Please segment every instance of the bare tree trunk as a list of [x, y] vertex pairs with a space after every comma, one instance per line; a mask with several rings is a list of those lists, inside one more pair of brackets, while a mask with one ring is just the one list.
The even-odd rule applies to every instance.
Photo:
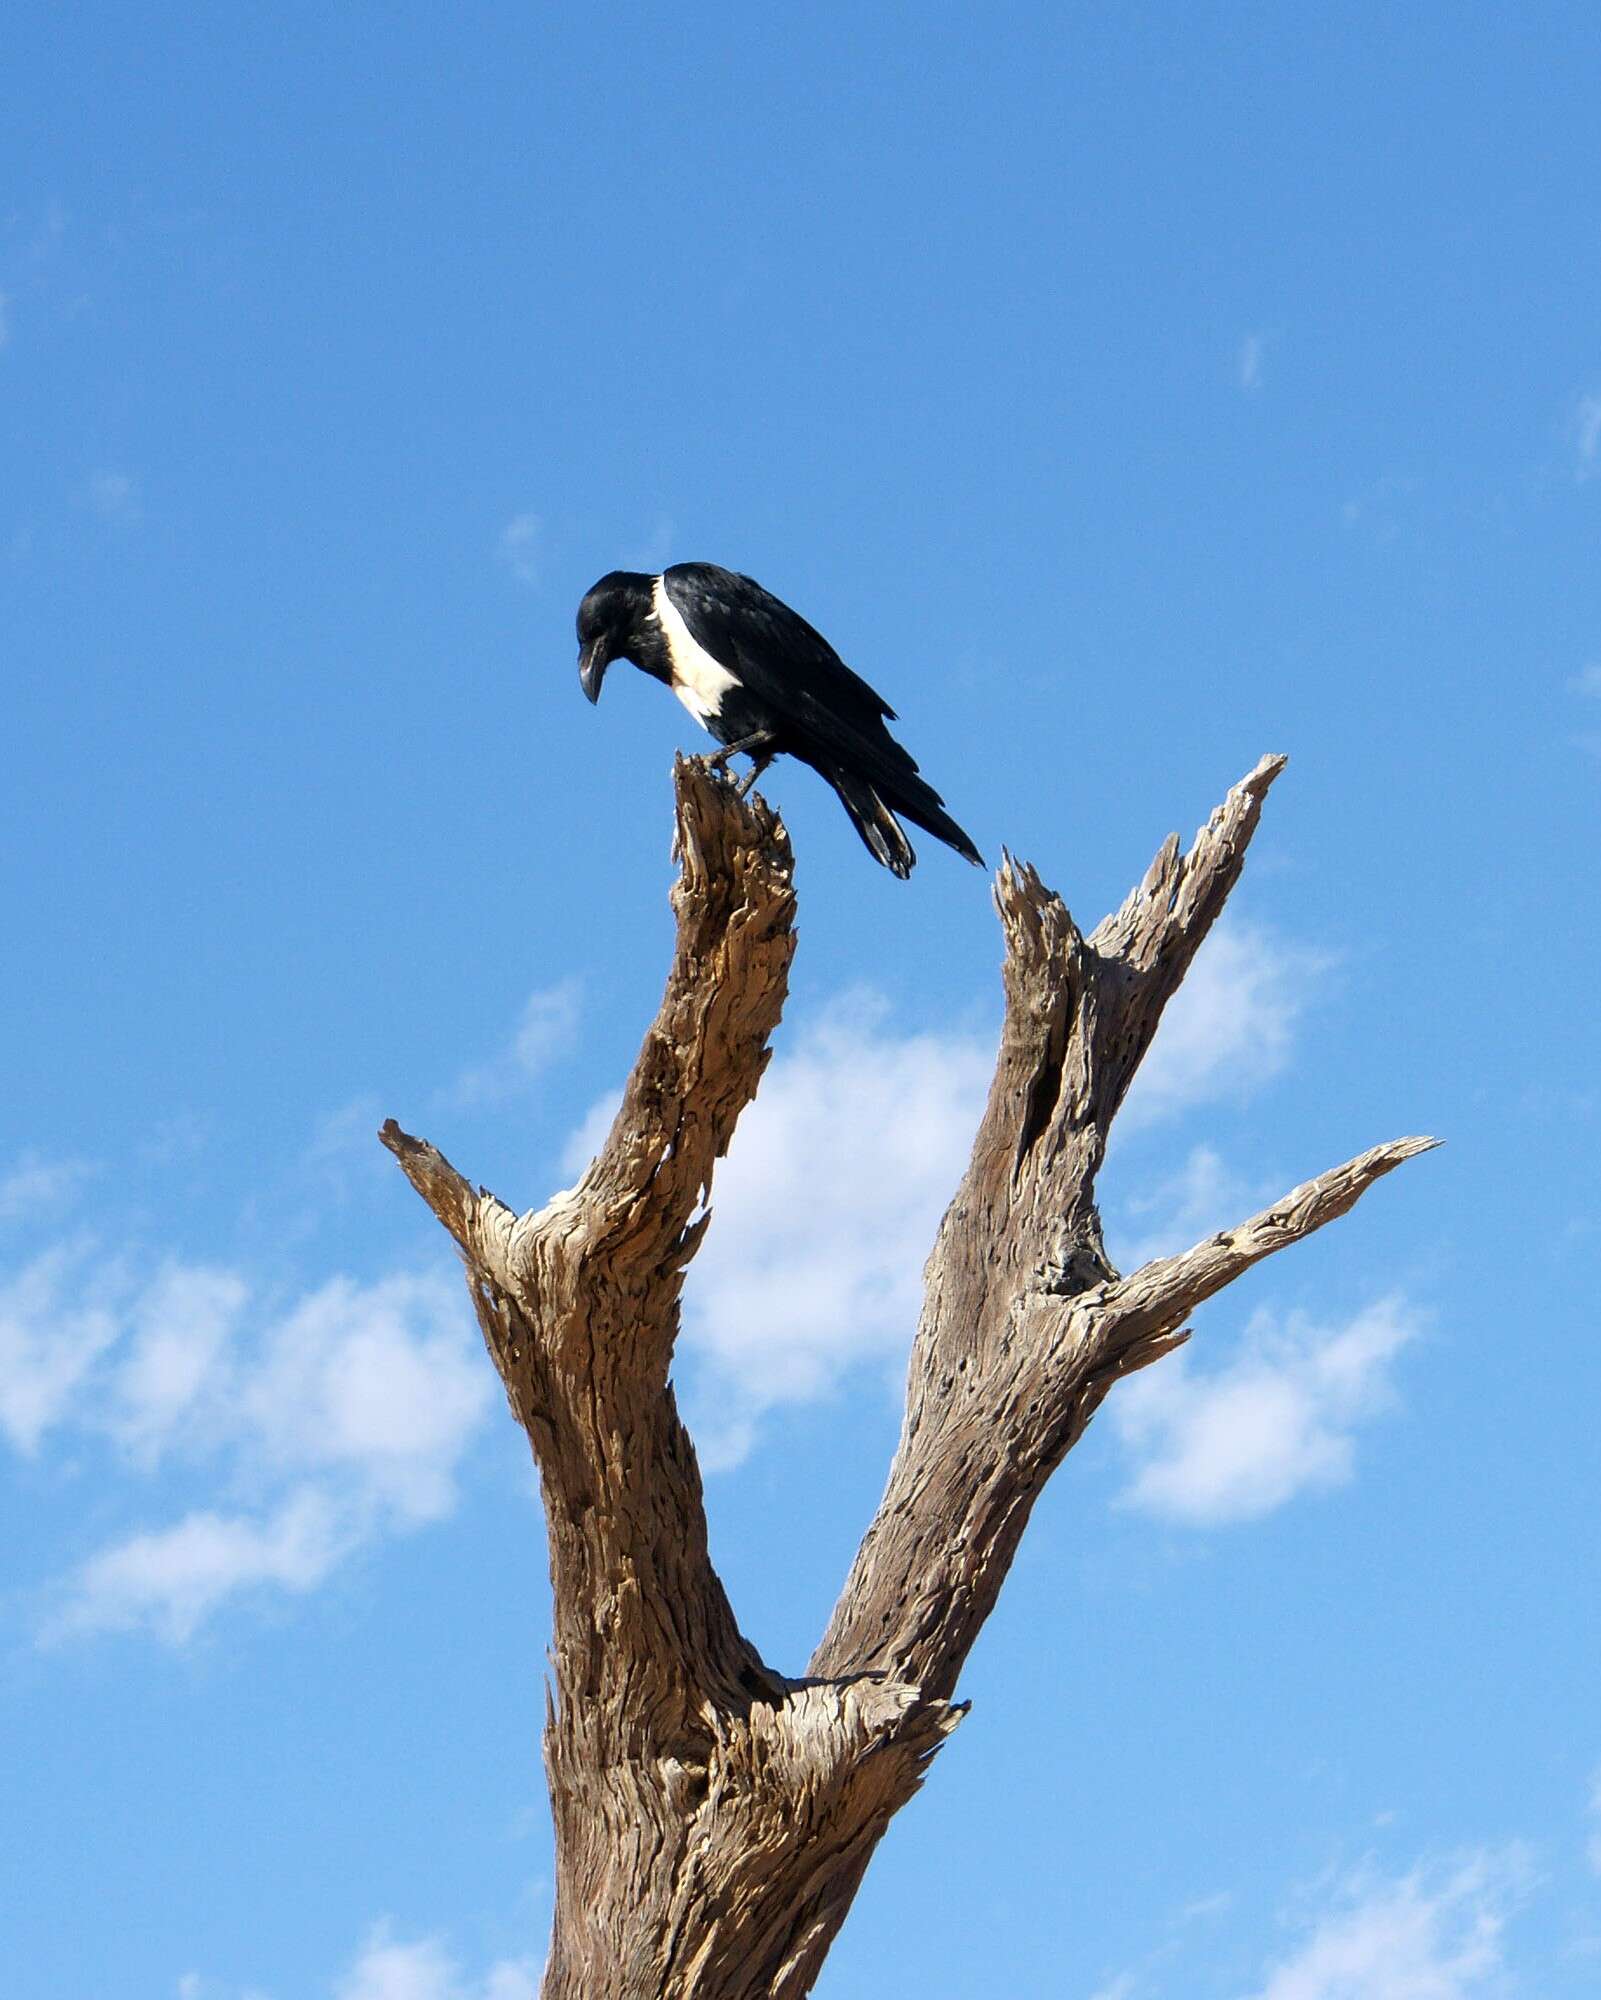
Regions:
[[1086, 938], [1032, 869], [1006, 858], [994, 888], [1005, 937], [1005, 1018], [995, 1075], [969, 1166], [935, 1241], [911, 1363], [904, 1429], [885, 1494], [805, 1677], [792, 1680], [766, 1665], [743, 1636], [710, 1560], [698, 1466], [668, 1379], [684, 1272], [705, 1231], [711, 1175], [766, 1067], [794, 945], [790, 846], [778, 817], [692, 760], [677, 761], [677, 943], [665, 994], [603, 1148], [576, 1187], [523, 1215], [466, 1182], [434, 1148], [387, 1123], [381, 1137], [460, 1248], [488, 1348], [541, 1470], [554, 1598], [554, 1699], [547, 1698], [545, 1754], [556, 1833], [557, 1907], [543, 1993], [550, 2000], [790, 2000], [809, 1991], [882, 1833], [964, 1711], [951, 1701], [962, 1665], [995, 1601], [1036, 1498], [1115, 1381], [1181, 1345], [1189, 1312], [1253, 1263], [1342, 1215], [1378, 1177], [1434, 1142], [1402, 1138], [1322, 1175], [1235, 1229], [1122, 1278], [1106, 1259], [1094, 1191], [1110, 1125], [1170, 999], [1236, 880], [1266, 792], [1285, 760], [1267, 758], [1236, 787], [1184, 855], [1172, 836], [1121, 909]]

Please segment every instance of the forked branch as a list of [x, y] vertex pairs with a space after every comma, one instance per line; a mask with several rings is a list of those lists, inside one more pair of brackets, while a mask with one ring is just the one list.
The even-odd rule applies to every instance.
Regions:
[[956, 1677], [995, 1600], [1039, 1491], [1116, 1381], [1181, 1344], [1189, 1311], [1255, 1262], [1342, 1215], [1378, 1177], [1434, 1142], [1400, 1139], [1318, 1177], [1238, 1228], [1121, 1278], [1105, 1255], [1095, 1189], [1111, 1124], [1172, 996], [1231, 891], [1282, 758], [1266, 758], [1235, 788], [1186, 851], [1171, 837], [1125, 904], [1086, 937], [1033, 869], [1007, 857], [994, 888], [1006, 944], [1004, 1021], [995, 1075], [967, 1170], [938, 1232], [912, 1352], [905, 1423], [887, 1489], [804, 1680], [773, 1672], [742, 1635], [709, 1559], [699, 1473], [668, 1382], [684, 1272], [704, 1233], [711, 1175], [764, 1071], [792, 956], [794, 899], [788, 839], [776, 815], [693, 761], [677, 763], [677, 938], [666, 990], [603, 1148], [577, 1185], [522, 1215], [470, 1184], [430, 1145], [386, 1124], [382, 1138], [460, 1248], [489, 1350], [540, 1463], [556, 1613], [546, 1752], [557, 1838], [557, 1912], [544, 1993], [552, 2000], [769, 2000], [807, 1992], [880, 1836], [957, 1720]]

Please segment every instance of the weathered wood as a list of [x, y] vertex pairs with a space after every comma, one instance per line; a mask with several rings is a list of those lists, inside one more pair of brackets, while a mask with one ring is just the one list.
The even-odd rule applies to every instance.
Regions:
[[964, 1711], [952, 1701], [958, 1673], [995, 1600], [1039, 1491], [1117, 1379], [1180, 1345], [1188, 1312], [1253, 1263], [1342, 1215], [1376, 1178], [1434, 1142], [1401, 1139], [1317, 1178], [1246, 1224], [1122, 1278], [1106, 1259], [1094, 1190], [1111, 1123], [1172, 995], [1229, 894], [1281, 758], [1268, 758], [1233, 790], [1185, 855], [1172, 837], [1127, 902], [1086, 938], [1033, 870], [1006, 857], [994, 889], [1006, 943], [1004, 1024], [994, 1080], [966, 1174], [937, 1234], [911, 1359], [905, 1425], [887, 1490], [804, 1679], [773, 1671], [743, 1636], [709, 1559], [700, 1475], [668, 1381], [684, 1272], [705, 1230], [712, 1173], [766, 1065], [794, 946], [791, 852], [780, 820], [693, 759], [677, 761], [677, 938], [666, 990], [603, 1148], [577, 1185], [522, 1215], [465, 1180], [432, 1146], [387, 1123], [381, 1137], [460, 1248], [488, 1349], [540, 1465], [555, 1603], [545, 1750], [556, 1835], [557, 1895], [545, 2000], [789, 2000], [808, 1992], [882, 1833]]

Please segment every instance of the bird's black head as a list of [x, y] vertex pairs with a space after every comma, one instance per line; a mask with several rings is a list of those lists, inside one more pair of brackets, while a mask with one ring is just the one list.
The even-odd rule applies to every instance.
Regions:
[[653, 578], [642, 573], [613, 571], [599, 579], [583, 597], [577, 616], [577, 634], [580, 646], [579, 673], [581, 685], [590, 702], [597, 702], [607, 667], [614, 659], [635, 657], [644, 621], [651, 611]]

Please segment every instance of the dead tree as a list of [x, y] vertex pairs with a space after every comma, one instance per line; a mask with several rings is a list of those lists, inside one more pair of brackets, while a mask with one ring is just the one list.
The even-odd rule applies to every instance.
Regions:
[[1094, 1193], [1110, 1126], [1171, 998], [1234, 884], [1280, 758], [1266, 758], [1232, 791], [1185, 854], [1171, 836], [1125, 904], [1086, 937], [1032, 868], [1005, 858], [993, 890], [1005, 937], [1005, 1014], [995, 1074], [967, 1170], [937, 1233], [912, 1352], [903, 1432], [884, 1495], [806, 1674], [792, 1678], [765, 1663], [742, 1633], [709, 1557], [700, 1476], [669, 1378], [684, 1273], [706, 1230], [713, 1171], [762, 1075], [786, 991], [795, 903], [789, 840], [777, 815], [694, 761], [677, 762], [677, 942], [665, 993], [604, 1146], [576, 1187], [520, 1215], [390, 1121], [381, 1137], [460, 1249], [488, 1349], [539, 1463], [555, 1609], [544, 1751], [555, 1825], [557, 1905], [543, 1992], [547, 2000], [786, 2000], [810, 1990], [878, 1841], [965, 1710], [953, 1700], [962, 1664], [994, 1604], [1037, 1496], [1116, 1381], [1180, 1346], [1190, 1312], [1250, 1266], [1347, 1211], [1376, 1179], [1434, 1142], [1401, 1138], [1324, 1173], [1234, 1229], [1122, 1277], [1107, 1260]]

